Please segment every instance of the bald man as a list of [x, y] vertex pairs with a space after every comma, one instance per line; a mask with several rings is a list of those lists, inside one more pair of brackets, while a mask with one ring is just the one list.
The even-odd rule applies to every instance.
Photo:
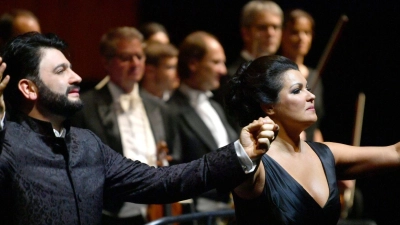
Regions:
[[41, 32], [40, 24], [36, 16], [31, 12], [27, 10], [21, 9], [16, 9], [9, 12], [3, 14], [0, 19], [0, 47], [4, 45], [7, 41], [14, 37], [18, 36], [18, 35], [33, 31], [37, 32]]

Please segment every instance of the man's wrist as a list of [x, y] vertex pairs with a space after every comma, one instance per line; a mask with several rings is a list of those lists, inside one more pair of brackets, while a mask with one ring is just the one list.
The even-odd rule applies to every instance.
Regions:
[[244, 149], [239, 140], [238, 140], [234, 142], [234, 146], [235, 148], [236, 154], [243, 169], [243, 170], [246, 174], [254, 171], [259, 161], [260, 160], [256, 160], [256, 162], [253, 162], [247, 154]]
[[3, 112], [2, 115], [0, 122], [0, 130], [3, 130], [4, 126], [4, 123], [6, 112]]

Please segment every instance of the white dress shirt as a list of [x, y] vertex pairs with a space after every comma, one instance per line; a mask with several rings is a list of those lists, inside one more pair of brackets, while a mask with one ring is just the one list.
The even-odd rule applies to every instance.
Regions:
[[[116, 111], [121, 138], [124, 156], [133, 160], [138, 160], [151, 166], [156, 166], [156, 146], [154, 138], [146, 112], [141, 98], [139, 94], [139, 85], [136, 83], [131, 93], [125, 93], [117, 86], [113, 82], [108, 82], [107, 84], [113, 98], [114, 110]], [[124, 205], [117, 216], [122, 218], [136, 216], [141, 214], [144, 216], [146, 215], [147, 205], [130, 203], [124, 203]]]
[[193, 89], [188, 86], [184, 84], [181, 84], [180, 88], [179, 88], [181, 92], [185, 94], [189, 99], [190, 104], [195, 110], [202, 120], [206, 125], [210, 131], [214, 138], [218, 146], [218, 147], [222, 147], [228, 144], [229, 140], [228, 135], [226, 129], [221, 120], [218, 114], [215, 109], [211, 105], [209, 99], [212, 95], [211, 91], [206, 91], [206, 92], [198, 90]]

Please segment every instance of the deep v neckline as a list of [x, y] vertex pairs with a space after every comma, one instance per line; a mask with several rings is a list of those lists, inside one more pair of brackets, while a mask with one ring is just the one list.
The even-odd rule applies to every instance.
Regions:
[[296, 179], [284, 168], [274, 159], [267, 154], [264, 155], [267, 157], [285, 173], [296, 185], [297, 186], [304, 191], [307, 195], [320, 209], [324, 209], [327, 205], [328, 204], [331, 197], [332, 190], [331, 185], [332, 181], [331, 183], [330, 177], [327, 174], [326, 170], [327, 170], [326, 166], [323, 162], [320, 155], [317, 151], [315, 151], [313, 147], [306, 142], [308, 145], [318, 157], [322, 166], [328, 187], [328, 197], [322, 207], [312, 196]]
[[[265, 176], [265, 181], [262, 193], [259, 196], [252, 199], [243, 199], [233, 193], [236, 208], [236, 212], [238, 224], [310, 224], [336, 225], [340, 215], [340, 198], [336, 180], [335, 159], [329, 147], [322, 143], [307, 142], [313, 149], [319, 157], [325, 171], [325, 175], [329, 186], [329, 197], [325, 205], [320, 206], [299, 183], [290, 176], [268, 155], [262, 156], [262, 162], [264, 166]], [[321, 172], [320, 176], [324, 176]], [[262, 213], [259, 212], [262, 208]], [[322, 201], [321, 205], [325, 202]], [[305, 174], [308, 174], [306, 170]]]

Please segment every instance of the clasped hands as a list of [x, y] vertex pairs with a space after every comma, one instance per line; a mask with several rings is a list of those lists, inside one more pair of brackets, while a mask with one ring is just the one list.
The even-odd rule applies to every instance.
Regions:
[[269, 117], [260, 118], [254, 121], [248, 125], [242, 128], [239, 140], [245, 151], [251, 160], [254, 161], [261, 158], [263, 154], [264, 154], [268, 151], [273, 140], [275, 140], [279, 130], [279, 126], [272, 121]]

